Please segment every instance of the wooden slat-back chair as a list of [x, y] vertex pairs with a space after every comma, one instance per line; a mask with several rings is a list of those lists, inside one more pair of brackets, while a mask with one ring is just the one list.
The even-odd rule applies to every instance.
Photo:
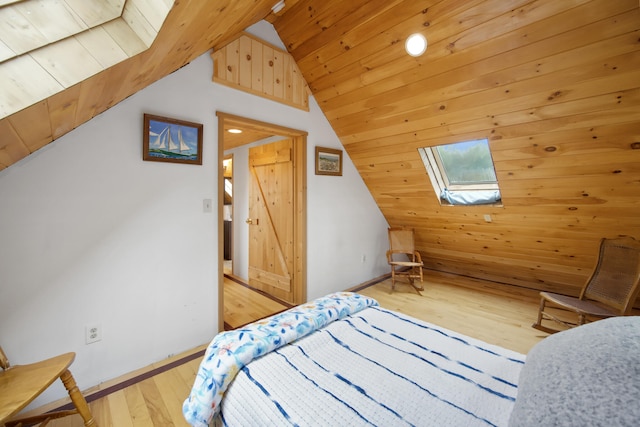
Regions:
[[409, 228], [400, 227], [388, 228], [389, 246], [387, 253], [387, 258], [388, 262], [391, 267], [392, 291], [394, 290], [396, 277], [401, 276], [407, 277], [411, 286], [419, 293], [424, 289], [422, 285], [418, 286], [415, 283], [415, 279], [419, 279], [421, 284], [423, 281], [423, 274], [422, 270], [423, 264], [420, 253], [415, 248], [414, 230]]
[[[551, 333], [559, 331], [542, 325], [542, 320], [549, 320], [557, 322], [567, 327], [574, 327], [590, 321], [629, 314], [640, 290], [640, 242], [631, 237], [624, 237], [613, 239], [601, 239], [599, 254], [594, 270], [577, 298], [548, 292], [540, 292], [541, 299], [537, 321], [532, 326], [537, 329]], [[577, 321], [567, 321], [564, 316], [560, 318], [548, 310], [553, 308], [573, 312], [577, 317]]]
[[[75, 414], [80, 414], [86, 427], [97, 426], [84, 397], [79, 390], [71, 373], [68, 369], [75, 357], [75, 353], [68, 353], [32, 364], [11, 366], [5, 354], [0, 346], [0, 426], [10, 427], [39, 424], [44, 427], [50, 420]], [[52, 384], [59, 377], [63, 383], [76, 409], [71, 410], [51, 412], [26, 418], [11, 418], [24, 408]]]

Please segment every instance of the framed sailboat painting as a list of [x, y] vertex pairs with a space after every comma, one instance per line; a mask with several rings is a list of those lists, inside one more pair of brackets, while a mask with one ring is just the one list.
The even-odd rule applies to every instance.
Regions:
[[202, 165], [203, 125], [201, 124], [152, 115], [148, 114], [144, 114], [143, 149], [143, 160], [165, 162], [193, 164]]

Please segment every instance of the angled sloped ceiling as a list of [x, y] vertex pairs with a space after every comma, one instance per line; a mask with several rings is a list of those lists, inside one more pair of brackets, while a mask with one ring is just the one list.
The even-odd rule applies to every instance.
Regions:
[[[628, 234], [640, 237], [640, 12], [637, 0], [580, 0], [561, 2], [550, 0], [423, 0], [381, 0], [325, 1], [301, 0], [273, 23], [391, 226], [413, 226], [417, 232], [417, 243], [427, 267], [519, 285], [577, 293], [593, 266], [600, 238]], [[503, 198], [503, 207], [440, 206], [417, 150], [422, 147], [488, 137]], [[403, 48], [406, 37], [418, 31], [428, 38], [428, 51], [416, 59], [406, 54]]]
[[[171, 8], [156, 37], [149, 40], [150, 47], [135, 55], [61, 90], [53, 90], [54, 94], [27, 106], [18, 111], [0, 119], [0, 170], [6, 168], [145, 87], [185, 65], [217, 44], [236, 36], [247, 27], [264, 18], [271, 10], [274, 0], [218, 0], [214, 1], [186, 0], [177, 1], [160, 0]], [[74, 66], [80, 69], [95, 61], [87, 57], [87, 62], [82, 61]], [[131, 17], [127, 18], [125, 5], [123, 17], [130, 26], [134, 25]], [[130, 4], [137, 3], [148, 6], [151, 2], [129, 0]], [[14, 85], [7, 79], [2, 79], [0, 85]], [[98, 58], [105, 52], [95, 51], [91, 56]], [[156, 22], [148, 16], [148, 22]], [[4, 92], [14, 88], [5, 87]]]
[[[576, 293], [591, 269], [600, 238], [626, 234], [640, 237], [639, 203], [640, 199], [640, 16], [638, 0], [465, 0], [287, 0], [284, 10], [275, 15], [269, 13], [276, 0], [183, 0], [175, 2], [151, 48], [55, 95], [0, 120], [0, 169], [5, 168], [214, 47], [230, 41], [248, 26], [266, 17], [275, 27], [390, 224], [411, 226], [417, 230], [417, 242], [428, 267], [523, 286]], [[452, 207], [439, 205], [416, 148], [483, 137], [489, 138], [503, 200], [503, 207]], [[426, 54], [417, 58], [407, 56], [402, 48], [407, 35], [421, 31], [430, 41]]]

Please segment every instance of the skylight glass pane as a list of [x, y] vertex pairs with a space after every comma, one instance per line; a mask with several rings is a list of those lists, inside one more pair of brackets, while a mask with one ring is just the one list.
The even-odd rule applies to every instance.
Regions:
[[450, 185], [462, 185], [496, 183], [497, 181], [496, 176], [487, 139], [477, 140], [439, 146], [435, 147], [440, 158], [445, 173]]

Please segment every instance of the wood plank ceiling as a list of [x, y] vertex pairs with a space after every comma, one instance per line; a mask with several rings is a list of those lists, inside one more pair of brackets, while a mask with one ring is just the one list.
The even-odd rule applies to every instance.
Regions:
[[[6, 168], [142, 89], [183, 66], [213, 47], [238, 35], [242, 30], [264, 18], [270, 13], [274, 0], [218, 0], [212, 1], [183, 0], [175, 2], [150, 48], [52, 95], [0, 120], [0, 170]], [[1, 84], [4, 91], [10, 90], [9, 82], [3, 78]], [[81, 69], [84, 63], [75, 65]], [[100, 56], [100, 52], [96, 52], [96, 58]]]
[[[427, 267], [524, 286], [576, 294], [594, 264], [599, 238], [628, 234], [640, 237], [640, 14], [638, 0], [350, 0], [301, 0], [273, 24], [297, 63], [312, 92], [391, 226], [414, 226], [418, 245]], [[440, 206], [418, 153], [417, 148], [488, 137], [503, 198], [503, 207]], [[426, 35], [429, 45], [424, 55], [414, 59], [403, 51], [404, 40], [415, 31]]]
[[147, 49], [154, 41], [172, 5], [173, 0], [64, 0], [52, 1], [30, 0], [0, 0], [0, 78], [3, 82], [0, 98], [0, 119], [5, 117], [74, 85], [110, 67]]
[[[207, 51], [236, 37], [242, 29], [264, 18], [272, 22], [390, 225], [404, 225], [416, 228], [418, 246], [428, 267], [522, 286], [576, 293], [592, 267], [599, 238], [628, 234], [640, 237], [640, 16], [638, 0], [286, 0], [286, 8], [275, 16], [269, 12], [275, 0], [176, 1], [153, 45], [148, 50], [35, 105], [0, 120], [0, 169], [8, 166]], [[417, 148], [488, 137], [503, 198], [503, 207], [441, 207], [420, 160]], [[428, 52], [416, 59], [405, 54], [403, 47], [407, 35], [421, 31], [429, 40]]]

